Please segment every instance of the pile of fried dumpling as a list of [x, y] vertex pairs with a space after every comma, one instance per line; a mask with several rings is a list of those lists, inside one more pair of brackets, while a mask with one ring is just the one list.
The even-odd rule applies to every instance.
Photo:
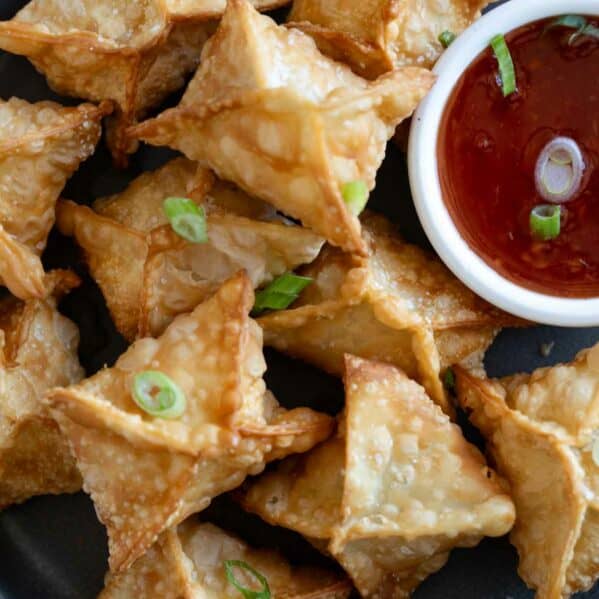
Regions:
[[[496, 381], [485, 378], [483, 356], [502, 327], [527, 325], [484, 302], [455, 279], [437, 257], [403, 240], [395, 223], [365, 207], [390, 139], [435, 82], [429, 69], [441, 53], [439, 33], [464, 29], [479, 16], [485, 0], [410, 1], [294, 0], [286, 25], [258, 12], [282, 6], [285, 0], [31, 0], [12, 20], [0, 23], [0, 49], [26, 56], [57, 92], [83, 100], [74, 107], [15, 99], [0, 102], [0, 318], [0, 509], [42, 494], [87, 492], [108, 535], [109, 563], [102, 599], [278, 598], [283, 599], [403, 598], [445, 564], [452, 549], [509, 533], [520, 555], [520, 573], [541, 599], [560, 599], [590, 587], [599, 576], [599, 373], [599, 346], [581, 353], [573, 363]], [[77, 246], [82, 267], [98, 285], [115, 326], [129, 346], [111, 365], [87, 374], [78, 361], [78, 326], [59, 312], [59, 301], [82, 283], [71, 270], [44, 270], [42, 255], [53, 227]], [[73, 203], [63, 191], [69, 177], [96, 151], [105, 117], [105, 137], [116, 166], [125, 166], [140, 142], [177, 149], [182, 154], [139, 176], [114, 195]], [[333, 416], [318, 405], [290, 407], [286, 396], [277, 397], [266, 387], [264, 344], [343, 379], [345, 407]], [[318, 566], [301, 562], [272, 548], [258, 547], [201, 516], [216, 496], [229, 492], [237, 511], [298, 533], [324, 557]], [[455, 423], [456, 397], [486, 439], [491, 465]], [[178, 105], [152, 116], [155, 109], [193, 75]]]

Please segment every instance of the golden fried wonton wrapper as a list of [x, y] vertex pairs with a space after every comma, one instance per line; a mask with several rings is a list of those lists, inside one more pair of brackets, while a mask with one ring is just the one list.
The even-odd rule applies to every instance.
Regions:
[[25, 500], [34, 495], [75, 492], [81, 488], [81, 478], [66, 443], [53, 419], [41, 402], [42, 395], [52, 387], [78, 382], [84, 375], [77, 358], [78, 331], [75, 325], [56, 311], [56, 302], [58, 297], [80, 283], [72, 272], [54, 271], [48, 275], [48, 290], [51, 295], [45, 300], [32, 299], [24, 302], [9, 296], [0, 301], [0, 509]]
[[[311, 262], [319, 253], [323, 240], [312, 232], [299, 226], [255, 220], [226, 211], [220, 207], [235, 208], [244, 200], [246, 212], [268, 217], [263, 204], [214, 180], [211, 173], [184, 159], [176, 159], [155, 172], [146, 173], [134, 181], [122, 194], [96, 201], [94, 206], [99, 214], [86, 207], [61, 200], [57, 213], [57, 224], [62, 233], [74, 236], [84, 251], [89, 269], [101, 288], [117, 327], [124, 336], [131, 340], [138, 336], [159, 335], [176, 315], [190, 311], [218, 288], [222, 282], [240, 269], [245, 269], [256, 288], [301, 264]], [[199, 203], [204, 203], [207, 210], [208, 243], [192, 244], [179, 237], [170, 227], [162, 209], [163, 200], [169, 196], [191, 196]]]
[[368, 82], [353, 74], [350, 69], [321, 55], [310, 38], [298, 31], [286, 29], [256, 12], [246, 0], [229, 0], [227, 9], [216, 34], [206, 45], [201, 64], [179, 106], [133, 128], [130, 133], [154, 145], [167, 145], [180, 150], [189, 157], [209, 166], [224, 179], [232, 181], [250, 193], [267, 201], [325, 237], [333, 244], [352, 251], [363, 252], [359, 221], [342, 199], [341, 188], [348, 181], [363, 180], [371, 190], [374, 186], [376, 172], [384, 156], [386, 143], [399, 122], [410, 115], [433, 82], [433, 75], [426, 70], [414, 68], [396, 71], [374, 82]]
[[[183, 86], [186, 76], [197, 68], [203, 45], [216, 28], [215, 17], [222, 15], [225, 5], [224, 0], [142, 0], [130, 1], [108, 0], [31, 0], [12, 20], [0, 23], [0, 48], [27, 57], [39, 71], [45, 75], [51, 87], [59, 93], [95, 101], [112, 100], [118, 109], [109, 129], [109, 143], [116, 162], [122, 166], [126, 165], [126, 154], [136, 147], [124, 134], [125, 128], [146, 116], [148, 111], [158, 105], [172, 92]], [[269, 8], [283, 4], [286, 0], [256, 1], [258, 8]]]
[[301, 270], [301, 274], [313, 277], [314, 281], [288, 310], [273, 312], [257, 320], [264, 330], [266, 344], [312, 363], [338, 376], [343, 372], [343, 355], [347, 351], [369, 359], [376, 359], [394, 364], [423, 385], [431, 397], [445, 409], [449, 409], [439, 374], [448, 366], [464, 361], [480, 366], [485, 352], [502, 325], [515, 321], [479, 298], [462, 285], [438, 260], [417, 247], [404, 243], [389, 222], [381, 216], [366, 212], [362, 218], [363, 235], [368, 249], [368, 258], [347, 254], [329, 246], [325, 247], [317, 261]]
[[[210, 17], [216, 18], [221, 17], [226, 8], [227, 0], [164, 0], [166, 6], [171, 19], [176, 21], [180, 20], [203, 19]], [[251, 4], [258, 10], [263, 11], [271, 10], [280, 7], [289, 3], [289, 0], [250, 0]]]
[[341, 62], [346, 62], [358, 73], [371, 79], [394, 68], [412, 65], [432, 67], [444, 49], [438, 39], [441, 33], [448, 31], [458, 34], [480, 16], [480, 10], [488, 4], [490, 0], [449, 0], [442, 2], [438, 0], [294, 0], [292, 10], [289, 16], [290, 26], [296, 27], [313, 37], [322, 52]]
[[339, 436], [326, 442], [304, 456], [291, 458], [250, 485], [241, 500], [244, 507], [257, 513], [270, 523], [289, 527], [307, 536], [318, 548], [327, 549], [344, 567], [363, 596], [385, 599], [407, 597], [426, 576], [443, 566], [452, 547], [476, 545], [482, 537], [504, 535], [514, 522], [514, 508], [501, 481], [485, 464], [480, 452], [463, 438], [460, 430], [427, 396], [425, 390], [393, 366], [346, 355], [345, 385], [346, 391], [346, 415]]
[[531, 375], [520, 375], [497, 381], [478, 378], [462, 369], [456, 370], [458, 395], [462, 406], [471, 413], [471, 419], [486, 437], [488, 450], [497, 465], [498, 471], [510, 481], [518, 519], [510, 537], [520, 556], [519, 573], [527, 584], [536, 590], [538, 599], [561, 599], [579, 591], [589, 590], [599, 577], [599, 433], [599, 344], [592, 349], [581, 352], [572, 363], [538, 370]]
[[45, 296], [44, 271], [39, 257], [45, 247], [48, 234], [54, 223], [55, 203], [67, 180], [80, 164], [93, 153], [101, 132], [100, 118], [107, 113], [107, 105], [98, 108], [87, 103], [70, 109], [53, 102], [39, 102], [34, 104], [15, 98], [5, 101], [0, 100], [0, 285], [5, 285], [17, 297], [24, 299]]
[[[346, 599], [351, 591], [351, 584], [337, 575], [321, 568], [293, 567], [281, 556], [274, 551], [252, 548], [238, 538], [209, 523], [201, 523], [189, 519], [179, 526], [164, 532], [154, 546], [127, 571], [114, 577], [109, 576], [105, 590], [100, 594], [99, 599], [193, 599], [238, 599], [242, 593], [227, 581], [224, 568], [224, 560], [240, 560], [257, 570], [267, 579], [273, 599]], [[256, 580], [236, 568], [235, 573], [237, 581], [249, 588], [255, 588]]]
[[[250, 281], [245, 274], [239, 274], [224, 283], [215, 295], [197, 307], [192, 314], [177, 317], [159, 339], [144, 338], [132, 345], [112, 368], [106, 368], [80, 384], [51, 392], [48, 397], [52, 412], [70, 443], [83, 477], [85, 490], [91, 494], [99, 517], [108, 529], [111, 571], [124, 570], [151, 546], [161, 532], [207, 506], [213, 497], [239, 485], [247, 475], [260, 472], [268, 461], [299, 451], [305, 451], [329, 435], [332, 427], [331, 418], [303, 408], [285, 411], [266, 390], [262, 375], [266, 368], [262, 352], [261, 328], [248, 316], [254, 300]], [[181, 417], [171, 420], [152, 416], [140, 409], [133, 399], [131, 388], [134, 375], [147, 370], [160, 371], [172, 379], [185, 394], [187, 406]]]

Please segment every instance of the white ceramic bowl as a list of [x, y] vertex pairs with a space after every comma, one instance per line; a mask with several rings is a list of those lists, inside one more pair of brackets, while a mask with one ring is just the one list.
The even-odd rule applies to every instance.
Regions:
[[439, 127], [446, 104], [457, 81], [470, 64], [489, 44], [490, 39], [496, 34], [509, 32], [523, 25], [544, 18], [566, 14], [599, 15], [599, 0], [512, 0], [486, 14], [458, 37], [444, 53], [434, 69], [438, 77], [436, 84], [417, 110], [412, 123], [408, 154], [410, 184], [418, 215], [430, 241], [441, 258], [457, 277], [481, 297], [510, 313], [536, 322], [561, 326], [599, 326], [599, 298], [574, 299], [551, 296], [528, 290], [503, 277], [483, 261], [468, 245], [460, 235], [444, 203], [438, 175], [437, 158], [437, 140]]

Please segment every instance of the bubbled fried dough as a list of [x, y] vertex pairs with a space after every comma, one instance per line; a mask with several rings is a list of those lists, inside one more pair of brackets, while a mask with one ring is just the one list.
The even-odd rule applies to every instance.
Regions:
[[[212, 34], [225, 8], [224, 0], [140, 0], [123, 2], [116, 0], [32, 0], [12, 18], [0, 24], [0, 49], [26, 56], [47, 79], [50, 86], [59, 93], [98, 102], [108, 100], [114, 102], [115, 114], [108, 123], [108, 144], [117, 165], [126, 167], [128, 154], [136, 149], [136, 144], [125, 133], [126, 128], [145, 116], [149, 110], [156, 107], [170, 94], [184, 85], [186, 76], [194, 71], [198, 64], [204, 43]], [[266, 10], [284, 4], [286, 0], [254, 0], [257, 9]]]
[[365, 249], [360, 233], [359, 221], [343, 200], [342, 186], [359, 179], [371, 190], [374, 186], [376, 172], [384, 156], [386, 144], [398, 123], [409, 116], [433, 83], [434, 77], [429, 71], [413, 67], [393, 72], [374, 82], [369, 82], [353, 74], [350, 69], [323, 56], [308, 36], [278, 25], [271, 19], [256, 12], [246, 0], [230, 0], [218, 30], [205, 47], [202, 62], [179, 105], [131, 129], [130, 134], [153, 145], [169, 146], [213, 169], [222, 179], [232, 181], [247, 192], [270, 203], [343, 249], [363, 253]]
[[[243, 272], [224, 282], [215, 294], [190, 313], [176, 318], [158, 339], [146, 338], [138, 340], [123, 354], [112, 368], [106, 368], [77, 385], [56, 389], [47, 396], [47, 403], [69, 443], [83, 477], [83, 486], [93, 499], [98, 515], [108, 531], [111, 571], [123, 571], [149, 549], [163, 531], [208, 506], [212, 498], [241, 484], [247, 475], [261, 472], [268, 461], [299, 451], [305, 451], [329, 436], [332, 426], [332, 418], [305, 408], [284, 410], [266, 389], [262, 376], [266, 368], [263, 356], [261, 330], [248, 316], [254, 300], [251, 283]], [[186, 399], [186, 407], [180, 417], [170, 420], [151, 415], [140, 408], [131, 394], [133, 377], [148, 370], [158, 370], [180, 387]]]
[[[343, 576], [320, 568], [291, 566], [275, 551], [254, 549], [238, 538], [209, 523], [200, 523], [191, 518], [179, 526], [164, 532], [153, 547], [127, 571], [120, 575], [108, 578], [107, 586], [98, 599], [193, 599], [199, 597], [219, 599], [237, 599], [241, 593], [226, 580], [224, 565], [225, 560], [240, 560], [261, 573], [266, 579], [273, 597], [283, 599], [347, 599], [351, 591], [351, 584]], [[251, 587], [255, 581], [238, 569], [236, 574], [241, 582]]]
[[518, 517], [510, 538], [520, 554], [519, 572], [524, 581], [544, 599], [561, 599], [591, 588], [599, 577], [599, 563], [596, 549], [599, 542], [599, 502], [596, 497], [599, 486], [599, 466], [594, 458], [599, 420], [599, 345], [579, 353], [573, 362], [540, 369], [529, 375], [524, 374], [497, 380], [481, 378], [463, 369], [456, 370], [458, 398], [462, 407], [470, 413], [470, 418], [486, 438], [488, 451], [497, 465], [498, 470], [510, 483]]
[[135, 2], [120, 2], [112, 0], [32, 0], [10, 20], [0, 23], [0, 47], [7, 51], [26, 56], [47, 79], [50, 86], [60, 94], [83, 98], [93, 101], [112, 101], [116, 108], [115, 117], [110, 120], [108, 128], [109, 144], [117, 163], [124, 166], [126, 162], [126, 154], [134, 148], [123, 134], [125, 128], [150, 108], [159, 104], [167, 95], [183, 85], [185, 76], [197, 66], [203, 44], [214, 29], [214, 22], [201, 15], [188, 21], [174, 22], [165, 3], [159, 0], [139, 0]]
[[79, 284], [78, 278], [72, 273], [65, 271], [52, 271], [46, 281], [50, 294], [46, 299], [21, 301], [13, 297], [4, 298], [0, 303], [0, 509], [38, 495], [76, 492], [81, 488], [81, 478], [67, 444], [54, 420], [42, 402], [44, 393], [54, 387], [78, 382], [84, 374], [77, 357], [79, 334], [76, 326], [56, 311], [56, 302], [63, 294]]
[[[62, 233], [74, 237], [83, 250], [88, 268], [101, 289], [118, 330], [129, 340], [149, 335], [158, 336], [177, 315], [191, 311], [218, 288], [222, 282], [242, 268], [246, 271], [254, 288], [267, 284], [280, 275], [314, 259], [322, 246], [324, 240], [309, 230], [280, 220], [261, 202], [233, 187], [224, 185], [208, 171], [183, 158], [178, 158], [155, 171], [145, 173], [136, 179], [122, 193], [95, 201], [93, 209], [66, 201], [59, 202], [57, 213], [57, 226]], [[164, 199], [170, 196], [188, 196], [207, 211], [207, 242], [199, 244], [187, 241], [173, 231], [162, 209]]]
[[56, 201], [67, 180], [85, 159], [93, 154], [101, 133], [100, 119], [110, 111], [107, 105], [95, 106], [88, 104], [67, 108], [53, 102], [39, 102], [34, 104], [15, 98], [0, 102], [0, 284], [8, 287], [12, 294], [22, 299], [41, 298], [47, 293], [40, 256], [46, 245], [48, 235], [54, 223]]
[[300, 270], [301, 274], [312, 277], [314, 281], [288, 309], [272, 313], [257, 319], [264, 331], [265, 343], [337, 375], [343, 372], [344, 353], [349, 352], [364, 358], [383, 361], [396, 365], [424, 386], [430, 396], [449, 413], [452, 413], [439, 375], [449, 366], [463, 361], [480, 368], [485, 351], [502, 326], [523, 325], [521, 321], [502, 312], [476, 296], [456, 279], [439, 260], [417, 247], [403, 241], [392, 224], [380, 215], [366, 212], [361, 217], [364, 241], [367, 247], [367, 257], [348, 254], [326, 245], [316, 261]]
[[515, 512], [504, 483], [487, 467], [480, 452], [463, 438], [461, 431], [427, 396], [423, 389], [394, 366], [346, 355], [345, 362], [346, 409], [337, 435], [305, 455], [292, 457], [247, 486], [239, 496], [243, 506], [273, 524], [288, 527], [301, 533], [319, 549], [331, 553], [347, 571], [362, 596], [382, 599], [407, 597], [424, 578], [444, 565], [452, 548], [476, 545], [483, 536], [501, 536], [513, 526]]
[[367, 78], [374, 78], [392, 69], [412, 65], [431, 68], [444, 50], [438, 36], [447, 30], [457, 35], [480, 16], [480, 10], [489, 4], [489, 0], [449, 0], [445, 3], [434, 0], [294, 0], [293, 7], [288, 19], [289, 26], [298, 28], [313, 37], [322, 52], [334, 59], [349, 64], [355, 72]]

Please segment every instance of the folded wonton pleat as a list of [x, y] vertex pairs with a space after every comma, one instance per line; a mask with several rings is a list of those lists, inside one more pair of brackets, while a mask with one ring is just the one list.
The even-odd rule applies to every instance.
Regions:
[[39, 257], [44, 250], [49, 232], [54, 223], [56, 201], [67, 180], [83, 161], [93, 154], [101, 132], [100, 120], [107, 111], [107, 106], [97, 107], [87, 104], [69, 109], [52, 102], [39, 102], [34, 104], [15, 98], [0, 102], [0, 285], [6, 285], [13, 294], [22, 299], [45, 296], [44, 271]]
[[321, 55], [310, 38], [298, 31], [288, 30], [256, 12], [246, 0], [229, 0], [225, 14], [215, 36], [206, 44], [202, 62], [179, 106], [133, 128], [130, 133], [154, 145], [167, 145], [180, 150], [189, 157], [209, 166], [222, 178], [231, 181], [318, 232], [332, 243], [347, 250], [363, 252], [359, 221], [342, 199], [341, 188], [347, 182], [361, 180], [372, 190], [376, 172], [384, 156], [386, 143], [399, 122], [410, 115], [433, 82], [432, 73], [414, 67], [394, 72], [374, 82], [368, 82], [353, 74], [348, 68]]
[[381, 216], [365, 213], [361, 220], [369, 257], [346, 254], [327, 246], [314, 263], [302, 269], [301, 274], [313, 277], [314, 281], [288, 310], [273, 312], [257, 320], [264, 330], [266, 344], [312, 363], [334, 374], [342, 374], [344, 352], [351, 352], [364, 358], [375, 359], [395, 364], [424, 386], [431, 397], [445, 408], [449, 410], [439, 374], [450, 365], [464, 361], [480, 367], [484, 353], [503, 324], [509, 324], [517, 322], [483, 301], [461, 284], [439, 261], [420, 249], [402, 241], [390, 224]]
[[98, 215], [89, 208], [60, 200], [57, 207], [57, 226], [61, 233], [74, 236], [79, 244], [84, 250], [85, 260], [92, 275], [102, 290], [107, 304], [117, 329], [126, 338], [131, 341], [136, 337], [140, 315], [140, 292], [143, 281], [143, 270], [147, 252], [147, 245], [144, 234], [121, 226], [116, 222]]
[[519, 573], [527, 584], [536, 590], [538, 599], [561, 599], [577, 592], [590, 589], [599, 577], [599, 465], [592, 457], [597, 454], [597, 434], [599, 430], [599, 344], [592, 349], [581, 352], [573, 362], [539, 370], [530, 375], [519, 375], [496, 381], [479, 378], [461, 368], [456, 371], [458, 395], [461, 405], [471, 413], [471, 419], [487, 439], [487, 448], [501, 473], [510, 483], [518, 517], [510, 538], [520, 556]]
[[209, 18], [221, 15], [224, 5], [219, 0], [202, 2], [150, 0], [120, 2], [113, 0], [32, 0], [9, 21], [0, 23], [0, 48], [27, 57], [39, 71], [45, 75], [51, 87], [59, 93], [95, 101], [112, 100], [118, 109], [109, 129], [109, 143], [117, 163], [126, 164], [125, 154], [133, 149], [123, 134], [125, 128], [159, 104], [172, 92], [183, 86], [186, 77], [198, 64], [203, 44], [214, 31], [216, 23]]
[[207, 218], [210, 242], [203, 247], [185, 242], [169, 229], [162, 229], [152, 235], [150, 251], [145, 269], [145, 287], [142, 299], [145, 311], [140, 322], [140, 334], [155, 334], [163, 329], [177, 314], [193, 309], [224, 278], [240, 268], [244, 268], [250, 277], [254, 287], [259, 287], [281, 274], [314, 259], [322, 245], [322, 239], [304, 228], [273, 222], [259, 222], [229, 214], [213, 214]]
[[[351, 590], [351, 584], [334, 573], [318, 568], [290, 566], [283, 557], [274, 551], [252, 548], [236, 537], [209, 523], [200, 523], [190, 519], [180, 525], [164, 532], [154, 546], [127, 571], [109, 579], [106, 587], [98, 599], [192, 599], [196, 598], [237, 599], [242, 594], [226, 580], [224, 567], [224, 560], [241, 560], [259, 572], [267, 579], [273, 599], [347, 599]], [[256, 581], [249, 578], [245, 579], [243, 570], [236, 570], [237, 579], [251, 589]]]
[[[274, 221], [255, 220], [226, 211], [244, 201], [246, 212], [266, 216], [264, 205], [242, 193], [223, 186], [207, 171], [184, 159], [176, 159], [158, 170], [138, 177], [122, 194], [97, 201], [94, 205], [97, 212], [64, 200], [58, 204], [57, 223], [61, 233], [74, 236], [84, 251], [89, 269], [101, 288], [117, 327], [126, 338], [160, 334], [176, 315], [190, 311], [218, 288], [222, 282], [240, 269], [245, 269], [255, 288], [267, 283], [277, 276], [315, 259], [323, 243], [322, 239], [307, 229]], [[172, 230], [163, 212], [162, 203], [168, 196], [188, 196], [203, 204], [209, 213], [207, 218], [208, 242], [200, 244], [186, 242]]]
[[[75, 455], [84, 480], [84, 489], [91, 494], [99, 517], [108, 529], [111, 571], [119, 571], [128, 567], [153, 544], [161, 532], [207, 506], [213, 497], [239, 485], [247, 475], [260, 472], [268, 461], [299, 451], [305, 451], [328, 436], [332, 425], [330, 417], [303, 408], [285, 411], [266, 390], [261, 376], [266, 368], [262, 354], [261, 328], [247, 316], [253, 304], [252, 286], [246, 275], [239, 274], [224, 283], [217, 292], [188, 315], [179, 316], [158, 339], [144, 338], [134, 343], [112, 368], [106, 368], [80, 384], [51, 392], [47, 400]], [[186, 397], [187, 407], [179, 418], [171, 420], [151, 416], [140, 409], [133, 399], [131, 389], [133, 376], [147, 370], [157, 370], [167, 375], [181, 388]]]
[[75, 492], [81, 488], [81, 479], [73, 459], [58, 427], [41, 401], [44, 393], [53, 386], [73, 384], [84, 376], [77, 357], [78, 331], [75, 325], [56, 311], [56, 298], [79, 284], [77, 277], [70, 272], [54, 271], [48, 275], [48, 290], [51, 295], [45, 300], [20, 301], [15, 298], [5, 298], [0, 303], [0, 509], [25, 500], [34, 495]]
[[243, 505], [271, 523], [291, 528], [308, 537], [318, 548], [328, 550], [344, 567], [363, 596], [385, 599], [406, 597], [428, 575], [442, 567], [452, 547], [476, 545], [483, 536], [500, 536], [510, 529], [514, 520], [514, 508], [501, 481], [485, 464], [480, 452], [463, 438], [461, 431], [427, 396], [425, 390], [391, 365], [346, 356], [345, 382], [346, 394], [346, 414], [339, 434], [303, 456], [292, 457], [248, 486], [241, 499]]
[[[122, 2], [111, 0], [31, 0], [13, 19], [0, 23], [0, 49], [26, 56], [47, 79], [50, 86], [59, 93], [95, 101], [111, 100], [116, 106], [115, 118], [111, 119], [108, 131], [108, 143], [118, 165], [126, 166], [126, 155], [136, 147], [124, 133], [125, 129], [157, 106], [171, 93], [183, 86], [186, 78], [198, 65], [203, 45], [216, 28], [216, 20], [225, 10], [225, 0], [141, 0]], [[264, 10], [285, 4], [288, 0], [254, 0], [257, 9]]]
[[322, 52], [341, 62], [346, 62], [358, 73], [367, 78], [373, 78], [394, 68], [410, 65], [431, 67], [444, 50], [438, 38], [441, 33], [448, 31], [458, 34], [480, 16], [480, 10], [489, 4], [489, 0], [451, 0], [441, 3], [436, 0], [294, 0], [292, 10], [289, 16], [289, 25], [300, 29], [313, 37]]

